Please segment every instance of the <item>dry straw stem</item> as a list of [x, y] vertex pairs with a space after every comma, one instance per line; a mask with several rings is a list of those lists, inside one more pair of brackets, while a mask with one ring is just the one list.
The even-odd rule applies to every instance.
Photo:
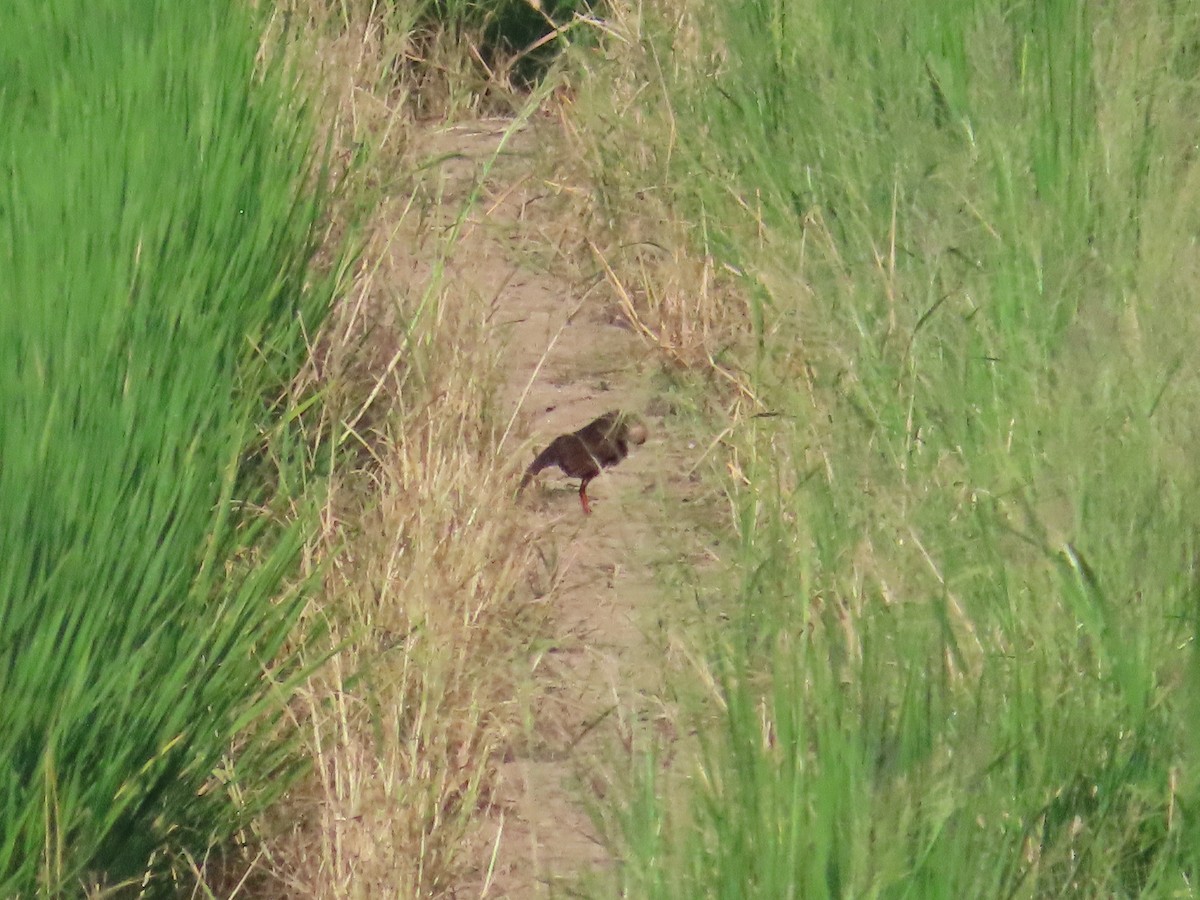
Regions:
[[[591, 240], [586, 243], [603, 268], [606, 279], [617, 296], [619, 307], [630, 324], [643, 336], [681, 367], [691, 368], [699, 364], [705, 365], [728, 382], [742, 396], [760, 408], [761, 404], [743, 375], [717, 362], [714, 356], [713, 328], [711, 318], [705, 317], [707, 303], [689, 304], [681, 299], [671, 305], [670, 314], [663, 315], [663, 303], [639, 304], [606, 257]], [[664, 269], [652, 272], [643, 264], [640, 268], [643, 287], [639, 294], [647, 298], [655, 298], [655, 276], [663, 277]], [[704, 297], [708, 292], [711, 260], [705, 257], [700, 264], [700, 276], [694, 279], [694, 290]], [[658, 327], [648, 326], [642, 310], [657, 308]], [[699, 325], [686, 314], [700, 313]], [[672, 328], [676, 334], [668, 334], [666, 328]], [[683, 298], [681, 293], [673, 295]]]
[[[471, 818], [488, 805], [495, 758], [515, 724], [507, 705], [514, 691], [506, 667], [514, 649], [513, 621], [523, 613], [513, 599], [527, 560], [513, 551], [516, 526], [507, 515], [494, 515], [508, 503], [509, 483], [495, 474], [476, 479], [477, 456], [468, 450], [470, 438], [433, 407], [408, 418], [407, 434], [395, 439], [379, 477], [379, 506], [354, 523], [353, 548], [336, 555], [327, 590], [333, 639], [348, 641], [331, 666], [310, 684], [309, 711], [315, 769], [314, 828], [295, 835], [292, 850], [312, 862], [298, 870], [320, 880], [306, 887], [321, 896], [431, 896], [451, 886], [467, 861]], [[329, 553], [348, 536], [341, 529], [331, 531]], [[295, 855], [280, 868], [294, 870]]]
[[[646, 31], [664, 12], [648, 14], [641, 4], [613, 3], [602, 36], [612, 51], [601, 57], [581, 54], [576, 62], [583, 68], [573, 102], [560, 110], [559, 140], [546, 148], [544, 167], [553, 174], [547, 179], [569, 202], [563, 206], [560, 234], [571, 236], [560, 243], [577, 246], [580, 272], [594, 272], [597, 266], [630, 326], [678, 366], [710, 368], [750, 400], [747, 381], [717, 360], [723, 350], [748, 337], [750, 322], [735, 272], [723, 270], [706, 250], [705, 222], [694, 221], [674, 203], [672, 187], [679, 175], [674, 163], [680, 145], [671, 98], [677, 76], [660, 54], [660, 43]], [[690, 33], [690, 17], [682, 9], [674, 14], [677, 37]]]
[[356, 465], [334, 471], [323, 516], [323, 532], [309, 549], [308, 570], [324, 573], [323, 587], [308, 612], [327, 626], [328, 644], [305, 649], [314, 659], [330, 656], [291, 708], [313, 774], [264, 828], [274, 834], [252, 879], [254, 896], [413, 897], [444, 895], [495, 852], [476, 838], [480, 813], [491, 806], [496, 761], [519, 726], [515, 660], [543, 620], [519, 588], [532, 546], [511, 502], [511, 479], [495, 465], [495, 412], [491, 407], [498, 356], [487, 328], [486, 298], [458, 293], [447, 303], [444, 266], [476, 194], [447, 194], [436, 181], [437, 166], [421, 166], [415, 154], [422, 136], [409, 95], [426, 89], [394, 62], [412, 57], [411, 36], [378, 7], [337, 22], [321, 4], [297, 4], [304, 31], [317, 63], [309, 74], [326, 94], [337, 150], [357, 157], [341, 210], [374, 209], [360, 225], [363, 251], [353, 284], [318, 338], [311, 365], [296, 386], [299, 395], [321, 394], [327, 407], [321, 429], [332, 434], [332, 446], [361, 446]]
[[[366, 469], [334, 478], [321, 542], [312, 548], [312, 566], [328, 566], [324, 590], [312, 612], [326, 621], [335, 653], [327, 666], [311, 679], [295, 715], [307, 734], [314, 770], [305, 795], [296, 799], [299, 824], [271, 847], [270, 867], [293, 894], [319, 896], [433, 896], [448, 890], [486, 851], [471, 845], [475, 817], [490, 804], [495, 762], [516, 726], [512, 661], [539, 619], [524, 608], [517, 585], [528, 566], [527, 544], [511, 503], [511, 481], [492, 465], [488, 375], [498, 362], [482, 328], [484, 317], [467, 302], [440, 303], [438, 316], [425, 316], [419, 341], [410, 341], [411, 356], [393, 374], [373, 436], [358, 438], [373, 448]], [[390, 264], [365, 269], [359, 292], [381, 289], [397, 275]], [[375, 302], [360, 296], [346, 301], [343, 313], [372, 318]], [[455, 361], [453, 365], [422, 365], [417, 358]]]
[[[314, 771], [301, 824], [273, 848], [272, 868], [295, 893], [318, 896], [433, 896], [446, 891], [487, 851], [473, 846], [474, 820], [489, 805], [496, 759], [517, 724], [511, 663], [528, 629], [539, 627], [516, 598], [529, 546], [512, 510], [510, 481], [494, 466], [489, 381], [499, 362], [486, 332], [486, 304], [477, 296], [444, 303], [436, 266], [431, 281], [398, 292], [407, 308], [395, 308], [396, 287], [414, 279], [406, 250], [422, 239], [390, 222], [384, 209], [357, 285], [329, 329], [350, 343], [329, 348], [326, 359], [347, 361], [350, 371], [326, 371], [326, 377], [345, 379], [361, 400], [353, 404], [353, 419], [365, 427], [364, 410], [371, 407], [370, 434], [355, 432], [351, 439], [371, 448], [364, 470], [336, 478], [329, 498], [323, 542], [313, 550], [313, 565], [329, 564], [325, 591], [314, 613], [329, 622], [331, 645], [341, 647], [324, 671], [312, 679], [297, 718], [309, 732]], [[358, 352], [375, 361], [374, 371], [360, 371]], [[408, 321], [407, 331], [386, 324]]]

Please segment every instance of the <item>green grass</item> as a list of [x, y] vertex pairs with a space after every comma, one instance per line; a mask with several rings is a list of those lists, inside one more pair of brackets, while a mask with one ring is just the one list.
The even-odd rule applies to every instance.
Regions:
[[317, 327], [328, 304], [329, 288], [309, 271], [322, 206], [313, 184], [313, 128], [279, 70], [256, 70], [257, 27], [242, 4], [98, 3], [56, 0], [12, 7], [0, 32], [3, 201], [0, 205], [0, 513], [0, 760], [0, 896], [59, 896], [175, 868], [225, 838], [285, 783], [291, 766], [276, 728], [292, 667], [276, 656], [303, 608], [295, 566], [305, 531], [305, 501], [238, 472], [244, 450], [277, 428], [274, 400], [305, 356], [305, 335]]
[[772, 418], [748, 419], [733, 431], [733, 460], [748, 482], [728, 484], [739, 544], [721, 592], [733, 619], [698, 642], [716, 682], [696, 774], [682, 794], [645, 780], [625, 816], [628, 895], [664, 897], [963, 896], [1191, 896], [1199, 857], [1195, 812], [1196, 475], [1192, 455], [1200, 413], [1200, 385], [1187, 361], [1195, 344], [1196, 125], [1187, 114], [1200, 87], [1200, 17], [1169, 2], [1125, 8], [1074, 2], [887, 5], [876, 0], [763, 0], [730, 7], [697, 4], [691, 14], [720, 22], [695, 41], [700, 58], [720, 61], [712, 75], [677, 59], [665, 86], [673, 118], [675, 185], [704, 249], [747, 274], [745, 318], [752, 333], [739, 362]]

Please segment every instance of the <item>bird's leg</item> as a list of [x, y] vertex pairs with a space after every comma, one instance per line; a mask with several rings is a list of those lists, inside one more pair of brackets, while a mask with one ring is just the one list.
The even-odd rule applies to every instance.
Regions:
[[585, 478], [581, 482], [579, 493], [582, 508], [585, 515], [590, 515], [591, 511], [588, 497], [587, 496], [586, 489], [590, 479]]

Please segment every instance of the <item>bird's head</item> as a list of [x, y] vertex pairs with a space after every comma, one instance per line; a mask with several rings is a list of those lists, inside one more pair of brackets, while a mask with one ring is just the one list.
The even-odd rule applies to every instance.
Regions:
[[626, 428], [627, 439], [632, 443], [638, 445], [644, 444], [648, 437], [648, 430], [643, 422], [635, 416], [627, 416], [624, 421]]

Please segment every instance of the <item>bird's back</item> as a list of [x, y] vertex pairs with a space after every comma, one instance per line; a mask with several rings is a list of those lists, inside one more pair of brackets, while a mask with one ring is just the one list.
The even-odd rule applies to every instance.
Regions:
[[618, 412], [609, 412], [580, 429], [572, 435], [587, 451], [590, 459], [600, 467], [608, 467], [619, 463], [628, 453], [627, 426]]

